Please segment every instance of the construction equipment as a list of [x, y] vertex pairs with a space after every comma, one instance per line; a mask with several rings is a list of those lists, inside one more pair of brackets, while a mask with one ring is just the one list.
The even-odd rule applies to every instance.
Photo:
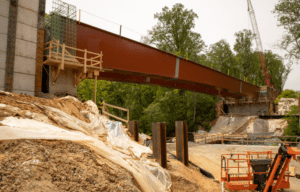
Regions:
[[270, 81], [271, 76], [269, 76], [266, 63], [264, 53], [263, 55], [263, 51], [262, 42], [260, 36], [254, 10], [252, 5], [251, 0], [247, 0], [248, 6], [248, 10], [252, 26], [255, 40], [256, 40], [256, 45], [257, 45], [260, 62], [264, 79], [266, 86], [273, 88], [274, 86]]
[[276, 158], [272, 158], [272, 151], [262, 152], [251, 152], [249, 151], [245, 154], [225, 154], [221, 155], [221, 181], [226, 183], [225, 187], [230, 190], [254, 190], [262, 192], [275, 192], [279, 189], [290, 188], [289, 179], [288, 166], [290, 162], [292, 157], [296, 160], [296, 155], [300, 155], [300, 144], [296, 147], [291, 147], [287, 145], [281, 145], [275, 157]]

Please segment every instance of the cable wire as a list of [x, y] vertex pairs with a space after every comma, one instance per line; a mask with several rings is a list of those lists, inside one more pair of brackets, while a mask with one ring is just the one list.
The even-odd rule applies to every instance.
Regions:
[[114, 24], [119, 25], [129, 30], [142, 36], [144, 36], [142, 34], [131, 29], [122, 25], [111, 21], [100, 17], [96, 15], [90, 13], [81, 9], [80, 8], [81, 11], [91, 15], [100, 19], [110, 22]]

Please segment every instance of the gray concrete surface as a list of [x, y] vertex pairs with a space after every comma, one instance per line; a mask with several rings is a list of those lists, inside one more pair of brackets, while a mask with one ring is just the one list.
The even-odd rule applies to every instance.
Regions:
[[249, 105], [248, 104], [240, 105], [229, 105], [228, 108], [228, 112], [231, 113], [250, 113], [251, 116], [256, 115], [260, 115], [265, 114], [265, 115], [269, 113], [269, 104], [263, 103], [262, 104], [258, 104], [254, 105], [253, 104]]
[[0, 3], [0, 15], [3, 16], [8, 17], [9, 11], [9, 0], [1, 0]]
[[0, 27], [1, 25], [0, 29], [0, 33], [3, 34], [7, 34], [8, 28], [8, 17], [2, 16], [0, 16]]
[[0, 51], [5, 52], [6, 52], [7, 44], [7, 35], [5, 34], [0, 34]]
[[5, 76], [6, 57], [7, 40], [8, 24], [9, 3], [7, 0], [6, 0], [1, 0], [0, 3], [0, 44], [0, 90], [4, 90]]
[[30, 0], [32, 1], [24, 0], [18, 0], [18, 14], [17, 18], [16, 39], [16, 44], [14, 65], [14, 69], [13, 92], [15, 93], [31, 95], [34, 96], [35, 82], [36, 55], [37, 43], [37, 34], [38, 10], [39, 0]]
[[68, 92], [77, 95], [77, 87], [75, 87], [73, 86], [74, 78], [73, 70], [69, 69], [61, 70], [54, 85], [52, 85], [52, 67], [51, 65], [49, 76], [50, 74], [49, 83], [49, 94], [53, 94], [57, 92]]

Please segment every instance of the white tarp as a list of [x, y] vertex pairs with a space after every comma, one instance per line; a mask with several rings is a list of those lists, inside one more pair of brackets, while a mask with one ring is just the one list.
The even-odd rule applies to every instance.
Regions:
[[129, 150], [131, 149], [135, 156], [139, 158], [141, 157], [142, 153], [145, 153], [152, 154], [152, 150], [148, 147], [143, 146], [133, 141], [127, 134], [123, 129], [122, 123], [117, 121], [108, 121], [105, 126], [108, 128], [108, 133], [107, 131], [108, 136], [107, 138], [109, 143], [115, 146], [121, 147], [121, 148]]
[[[123, 127], [121, 122], [115, 121], [109, 121], [106, 123], [108, 138], [107, 136], [108, 143], [109, 143], [114, 146], [116, 146], [125, 150], [131, 151], [134, 154], [135, 158], [140, 158], [143, 153], [145, 153], [152, 154], [152, 150], [148, 147], [143, 146], [133, 141], [127, 134]], [[161, 167], [157, 163], [153, 163], [148, 160], [138, 166], [140, 170], [144, 170], [145, 172], [145, 168], [149, 171], [168, 189], [171, 187], [171, 178], [168, 172]], [[137, 166], [138, 162], [131, 160], [130, 162]], [[151, 178], [148, 179], [152, 180]], [[143, 167], [143, 169], [140, 168]]]

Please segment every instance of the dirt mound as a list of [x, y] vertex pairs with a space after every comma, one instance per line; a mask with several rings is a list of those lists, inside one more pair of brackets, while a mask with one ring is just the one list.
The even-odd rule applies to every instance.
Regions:
[[97, 155], [89, 148], [78, 143], [66, 141], [32, 140], [14, 140], [12, 141], [0, 141], [0, 191], [31, 191], [35, 192], [50, 191], [140, 191], [140, 190], [133, 177], [128, 171], [121, 167], [102, 157]]
[[83, 117], [80, 113], [80, 111], [86, 110], [85, 105], [79, 101], [74, 99], [68, 98], [70, 99], [63, 98], [59, 99], [53, 98], [55, 99], [47, 99], [35, 97], [27, 95], [23, 95], [12, 93], [11, 95], [1, 94], [1, 91], [0, 94], [0, 103], [20, 108], [22, 110], [27, 110], [33, 113], [37, 113], [44, 114], [42, 110], [33, 105], [27, 103], [39, 103], [39, 104], [55, 108], [60, 110], [79, 119], [88, 123], [90, 122], [89, 119]]

